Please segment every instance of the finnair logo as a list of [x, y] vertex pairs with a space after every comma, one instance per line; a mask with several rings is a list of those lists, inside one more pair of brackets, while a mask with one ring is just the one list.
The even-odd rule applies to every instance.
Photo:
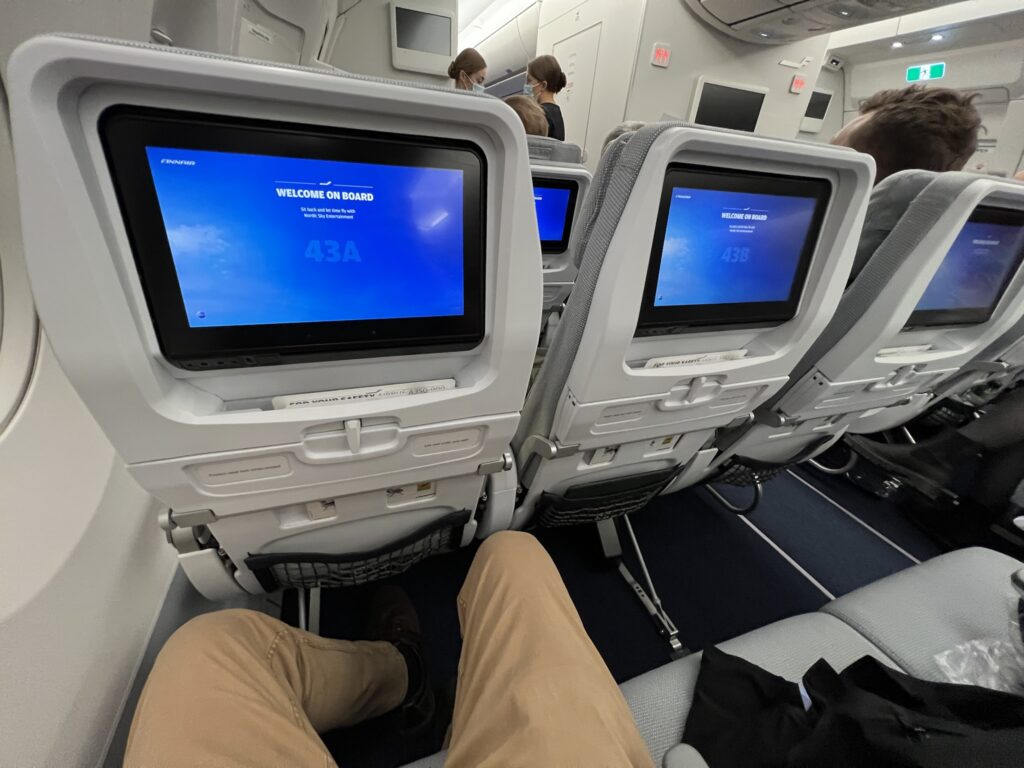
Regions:
[[169, 158], [162, 158], [160, 161], [161, 164], [173, 165], [188, 166], [194, 166], [197, 162], [194, 160], [173, 159]]

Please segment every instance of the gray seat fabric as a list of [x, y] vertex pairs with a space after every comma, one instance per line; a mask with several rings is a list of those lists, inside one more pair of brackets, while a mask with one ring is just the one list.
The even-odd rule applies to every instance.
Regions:
[[442, 751], [420, 759], [403, 767], [404, 768], [443, 768], [446, 757], [446, 751]]
[[527, 142], [530, 160], [580, 165], [583, 161], [583, 149], [578, 145], [543, 136], [535, 136], [527, 135]]
[[[628, 134], [619, 138], [602, 156], [580, 214], [573, 258], [579, 269], [572, 292], [560, 319], [558, 331], [551, 341], [544, 361], [531, 387], [521, 416], [519, 428], [512, 445], [518, 451], [523, 441], [531, 434], [549, 435], [560, 395], [566, 381], [583, 333], [603, 259], [617, 223], [648, 148], [660, 131], [656, 131], [646, 143], [639, 161], [631, 154], [631, 167], [616, 175], [623, 152], [636, 134]], [[610, 194], [618, 202], [618, 210], [612, 222], [603, 210], [603, 203]], [[593, 257], [589, 245], [596, 228], [597, 232]], [[624, 179], [612, 187], [613, 179]], [[632, 179], [625, 178], [631, 169]]]
[[873, 255], [891, 233], [912, 202], [918, 195], [936, 176], [936, 172], [921, 170], [904, 170], [891, 175], [878, 184], [873, 190], [866, 213], [865, 220], [848, 283], [852, 283]]
[[842, 620], [879, 648], [910, 674], [923, 679], [937, 681], [944, 679], [934, 656], [968, 640], [988, 638], [1010, 639], [1010, 621], [1016, 602], [1010, 582], [1011, 574], [1023, 566], [1016, 559], [985, 549], [973, 548], [947, 554], [857, 590], [826, 605], [822, 610]]
[[[823, 658], [839, 671], [866, 654], [922, 679], [942, 680], [933, 655], [968, 640], [987, 637], [1007, 637], [1014, 602], [1010, 598], [1010, 575], [1024, 563], [990, 550], [975, 548], [947, 554], [893, 575], [832, 602], [816, 613], [791, 617], [720, 644], [720, 649], [748, 660], [777, 675], [797, 681], [818, 658]], [[681, 741], [699, 669], [699, 653], [665, 665], [624, 683], [621, 689], [657, 765], [671, 749]], [[407, 768], [442, 768], [446, 754], [441, 752], [410, 764]], [[693, 754], [678, 757], [693, 760]]]
[[674, 747], [665, 755], [663, 764], [664, 768], [709, 768], [706, 762], [700, 754], [694, 748], [684, 744], [679, 744]]

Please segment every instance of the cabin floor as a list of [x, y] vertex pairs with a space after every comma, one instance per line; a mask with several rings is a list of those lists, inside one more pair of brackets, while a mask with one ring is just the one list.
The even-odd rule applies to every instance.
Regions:
[[[912, 518], [935, 519], [923, 497], [908, 492], [891, 499], [879, 499], [842, 478], [802, 468], [782, 473], [765, 484], [762, 504], [745, 518], [724, 510], [703, 488], [692, 488], [657, 500], [631, 521], [662, 603], [680, 631], [680, 639], [689, 650], [696, 651], [786, 617], [818, 609], [828, 601], [963, 543], [976, 543], [1021, 555], [983, 526], [969, 541], [951, 541], [925, 532]], [[669, 647], [612, 562], [604, 558], [595, 526], [533, 530], [555, 561], [587, 630], [617, 681], [624, 681], [670, 661]], [[475, 546], [421, 563], [395, 580], [406, 590], [419, 612], [431, 676], [438, 689], [454, 683], [461, 644], [455, 600], [475, 551]], [[429, 738], [407, 742], [395, 737], [395, 721], [386, 716], [353, 728], [326, 733], [325, 742], [345, 768], [378, 768], [401, 765], [439, 749]], [[329, 637], [359, 639], [369, 597], [376, 585], [322, 592], [320, 634]], [[749, 489], [724, 489], [725, 494], [741, 504]], [[295, 618], [295, 598], [285, 603], [284, 619]], [[626, 561], [635, 575], [640, 572], [627, 554]]]

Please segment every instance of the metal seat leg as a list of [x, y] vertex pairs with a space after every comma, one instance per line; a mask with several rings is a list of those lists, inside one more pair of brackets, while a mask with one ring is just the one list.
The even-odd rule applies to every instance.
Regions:
[[630, 546], [640, 566], [643, 583], [637, 580], [622, 559], [622, 543], [614, 519], [599, 521], [597, 525], [605, 556], [617, 561], [617, 567], [620, 574], [641, 602], [657, 626], [659, 634], [663, 636], [670, 646], [670, 657], [677, 658], [687, 655], [691, 652], [684, 647], [679, 638], [679, 631], [665, 610], [653, 583], [628, 515], [620, 518], [627, 532]]

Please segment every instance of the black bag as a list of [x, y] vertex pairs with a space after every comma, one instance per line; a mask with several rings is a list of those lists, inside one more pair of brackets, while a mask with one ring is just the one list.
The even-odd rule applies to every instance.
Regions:
[[685, 728], [684, 741], [698, 750], [711, 768], [751, 768], [785, 766], [796, 768], [855, 768], [883, 766], [925, 768], [1024, 768], [1024, 697], [972, 686], [922, 681], [896, 671], [867, 655], [838, 675], [824, 659], [815, 663], [802, 679], [810, 703], [806, 709], [799, 685], [774, 675], [742, 659], [712, 648], [704, 652], [691, 710]]

